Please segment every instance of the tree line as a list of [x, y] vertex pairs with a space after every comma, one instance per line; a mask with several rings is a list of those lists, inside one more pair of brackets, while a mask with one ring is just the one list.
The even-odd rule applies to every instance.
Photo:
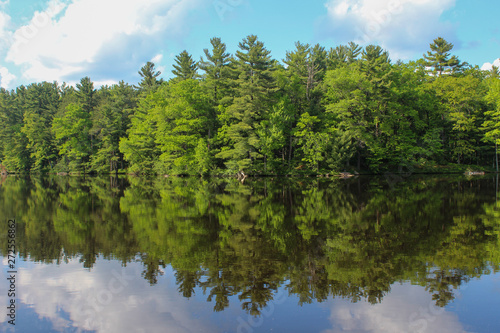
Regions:
[[19, 87], [12, 91], [0, 90], [0, 160], [3, 170], [10, 172], [127, 172], [139, 174], [233, 174], [240, 171], [250, 174], [328, 173], [342, 171], [362, 171], [381, 172], [411, 167], [428, 170], [449, 165], [474, 165], [498, 169], [497, 147], [500, 142], [500, 73], [498, 67], [486, 72], [461, 61], [450, 53], [454, 45], [441, 38], [435, 39], [421, 60], [406, 62], [392, 62], [387, 51], [376, 45], [360, 46], [353, 42], [330, 48], [297, 42], [281, 62], [271, 57], [271, 53], [255, 35], [242, 39], [235, 54], [230, 54], [220, 38], [211, 38], [211, 46], [197, 62], [186, 50], [176, 55], [172, 79], [163, 80], [154, 63], [149, 62], [139, 70], [141, 80], [136, 87], [125, 82], [96, 89], [90, 77], [83, 78], [75, 87], [44, 82]]

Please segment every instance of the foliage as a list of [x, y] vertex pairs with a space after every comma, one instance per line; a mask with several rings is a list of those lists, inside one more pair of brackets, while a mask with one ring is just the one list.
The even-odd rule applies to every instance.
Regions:
[[467, 164], [487, 168], [498, 164], [499, 82], [498, 67], [486, 72], [467, 66], [452, 55], [453, 45], [442, 38], [435, 39], [422, 59], [412, 62], [392, 62], [387, 51], [376, 45], [361, 46], [353, 42], [326, 50], [323, 46], [296, 42], [294, 50], [286, 52], [285, 58], [280, 63], [254, 34], [242, 39], [235, 54], [231, 54], [220, 38], [214, 37], [198, 63], [186, 50], [176, 56], [172, 73], [176, 76], [165, 82], [153, 62], [148, 62], [139, 70], [140, 82], [135, 86], [122, 83], [96, 88], [88, 76], [73, 87], [44, 82], [19, 87], [14, 91], [0, 90], [0, 164], [10, 172], [55, 172], [59, 171], [157, 173], [200, 175], [221, 174], [259, 174], [334, 173], [342, 170], [375, 173], [419, 168], [425, 170], [434, 165]]

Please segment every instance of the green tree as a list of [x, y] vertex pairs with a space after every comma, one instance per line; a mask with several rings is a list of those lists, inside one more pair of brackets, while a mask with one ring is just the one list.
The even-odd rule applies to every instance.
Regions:
[[11, 93], [0, 87], [0, 121], [1, 125], [0, 132], [0, 137], [2, 141], [1, 148], [1, 164], [9, 171], [25, 171], [29, 170], [32, 164], [31, 154], [28, 148], [29, 141], [22, 129], [24, 124], [23, 121], [27, 90], [25, 86], [21, 86]]
[[265, 119], [275, 87], [274, 79], [271, 73], [273, 69], [273, 63], [270, 56], [270, 52], [265, 48], [263, 43], [254, 35], [250, 35], [238, 44], [241, 51], [236, 52], [237, 60], [235, 64], [238, 77], [235, 83], [236, 91], [233, 103], [226, 111], [230, 121], [226, 135], [230, 142], [229, 146], [218, 153], [217, 157], [224, 159], [229, 170], [235, 172], [239, 170], [252, 171], [258, 171], [258, 162], [263, 156], [259, 148], [259, 137], [256, 130], [262, 119]]
[[208, 97], [198, 81], [191, 79], [175, 82], [157, 92], [164, 95], [159, 101], [159, 105], [156, 106], [158, 114], [156, 141], [161, 152], [157, 168], [163, 173], [191, 174], [200, 173], [206, 173], [211, 166], [207, 166], [209, 159], [199, 146], [201, 139], [207, 140], [209, 129], [208, 125], [211, 108]]
[[215, 107], [222, 103], [225, 104], [223, 100], [228, 98], [229, 80], [231, 77], [230, 63], [231, 65], [231, 55], [226, 52], [226, 44], [222, 42], [220, 38], [212, 38], [210, 41], [212, 48], [211, 53], [208, 49], [204, 49], [204, 53], [206, 57], [206, 61], [202, 56], [199, 63], [199, 68], [205, 72], [204, 77], [204, 82], [207, 87], [213, 94], [212, 100]]
[[498, 146], [500, 143], [500, 79], [496, 78], [491, 78], [487, 80], [488, 87], [488, 91], [486, 96], [486, 100], [490, 109], [485, 113], [486, 118], [482, 125], [482, 130], [485, 131], [483, 140], [495, 144], [495, 157], [496, 171], [499, 172], [498, 150]]
[[435, 75], [440, 76], [444, 73], [452, 73], [464, 66], [456, 56], [452, 56], [449, 52], [453, 49], [454, 45], [448, 42], [441, 37], [437, 37], [430, 45], [431, 50], [424, 54], [425, 63], [428, 67], [432, 67]]
[[352, 63], [352, 64], [332, 70], [327, 72], [325, 80], [326, 91], [325, 96], [326, 111], [329, 119], [329, 126], [333, 126], [338, 130], [345, 132], [354, 140], [357, 154], [357, 167], [361, 169], [361, 159], [366, 153], [367, 146], [372, 140], [371, 126], [373, 123], [369, 109], [369, 105], [370, 101], [368, 100], [369, 90], [371, 86], [366, 74], [361, 71], [358, 63]]
[[127, 131], [127, 135], [120, 138], [119, 145], [120, 153], [124, 155], [124, 160], [128, 162], [129, 166], [129, 171], [138, 174], [142, 173], [147, 174], [154, 172], [154, 166], [158, 159], [160, 152], [155, 141], [156, 138], [159, 106], [163, 103], [163, 98], [161, 92], [157, 92], [163, 87], [163, 85], [155, 91], [151, 91], [144, 97], [139, 100], [138, 105], [130, 117], [130, 126]]
[[463, 77], [453, 77], [449, 76], [437, 78], [432, 84], [436, 95], [440, 100], [444, 113], [447, 129], [445, 129], [446, 140], [445, 144], [448, 148], [448, 156], [460, 164], [468, 159], [471, 163], [478, 155], [478, 146], [480, 139], [480, 135], [479, 130], [482, 118], [483, 108], [484, 89], [480, 80], [470, 75]]
[[76, 90], [76, 95], [78, 103], [82, 106], [83, 111], [87, 112], [87, 113], [91, 114], [97, 104], [96, 91], [93, 83], [89, 77], [83, 77], [80, 82], [76, 84], [77, 92]]
[[56, 83], [51, 84], [46, 82], [38, 84], [34, 84], [27, 87], [26, 98], [24, 105], [25, 109], [22, 131], [26, 136], [29, 141], [27, 147], [33, 160], [32, 171], [43, 171], [54, 166], [57, 155], [53, 134], [51, 130], [53, 118], [57, 111], [60, 100], [60, 90]]
[[157, 71], [154, 63], [148, 61], [140, 70], [138, 73], [142, 79], [139, 83], [138, 89], [143, 92], [147, 93], [157, 88], [163, 81], [163, 79], [157, 79], [161, 75], [161, 71]]
[[325, 155], [329, 142], [329, 134], [318, 129], [316, 124], [320, 121], [317, 116], [311, 116], [306, 112], [300, 118], [295, 131], [295, 136], [299, 138], [299, 144], [303, 153], [303, 161], [309, 163], [311, 167], [315, 169], [318, 173], [320, 169], [320, 163], [325, 159]]
[[177, 81], [178, 80], [196, 79], [198, 76], [197, 71], [198, 67], [197, 63], [193, 60], [191, 55], [185, 50], [175, 57], [175, 64], [173, 65], [174, 69], [172, 72], [176, 77]]
[[67, 106], [64, 116], [54, 118], [52, 128], [60, 155], [67, 159], [67, 163], [68, 170], [82, 170], [85, 172], [89, 165], [89, 161], [91, 153], [91, 142], [89, 133], [92, 126], [91, 115], [78, 104], [71, 104]]
[[136, 106], [136, 93], [133, 87], [121, 81], [118, 85], [115, 85], [110, 88], [103, 88], [98, 92], [101, 96], [99, 105], [95, 109], [93, 115], [91, 132], [96, 139], [96, 149], [91, 158], [91, 164], [94, 171], [101, 172], [118, 172], [119, 169], [124, 167], [123, 162], [123, 155], [119, 150], [119, 143], [120, 139], [126, 137], [127, 130], [130, 126], [130, 117]]

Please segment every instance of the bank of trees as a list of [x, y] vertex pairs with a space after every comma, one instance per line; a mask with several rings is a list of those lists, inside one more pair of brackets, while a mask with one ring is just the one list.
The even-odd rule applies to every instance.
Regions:
[[165, 82], [151, 61], [139, 70], [141, 80], [136, 87], [123, 82], [97, 89], [87, 76], [75, 87], [44, 82], [19, 87], [12, 91], [0, 90], [0, 161], [8, 171], [57, 172], [61, 171], [190, 174], [219, 174], [226, 173], [281, 174], [305, 172], [333, 172], [345, 170], [368, 170], [379, 172], [404, 168], [454, 164], [471, 164], [498, 168], [497, 149], [500, 139], [500, 80], [497, 67], [488, 72], [470, 66], [451, 54], [453, 45], [438, 37], [420, 60], [407, 63], [391, 61], [388, 53], [377, 45], [361, 46], [351, 43], [326, 50], [323, 46], [297, 43], [281, 62], [274, 59], [262, 41], [252, 35], [243, 39], [234, 55], [230, 54], [221, 39], [213, 38], [198, 63], [186, 50], [176, 56], [173, 68], [174, 78]]

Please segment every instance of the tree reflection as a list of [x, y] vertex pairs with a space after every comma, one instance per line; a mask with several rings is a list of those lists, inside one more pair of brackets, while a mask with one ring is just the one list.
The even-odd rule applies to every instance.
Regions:
[[[158, 282], [167, 266], [173, 267], [179, 293], [188, 298], [193, 296], [196, 290], [201, 290], [214, 305], [214, 311], [222, 311], [229, 306], [231, 296], [237, 296], [243, 309], [255, 317], [272, 301], [280, 287], [284, 286], [290, 295], [297, 296], [300, 304], [325, 301], [329, 296], [345, 297], [355, 302], [363, 299], [373, 303], [380, 303], [395, 282], [407, 281], [424, 286], [439, 306], [445, 306], [454, 299], [455, 290], [472, 278], [500, 269], [500, 201], [496, 200], [496, 180], [482, 179], [423, 177], [396, 184], [389, 188], [383, 180], [357, 178], [345, 181], [299, 179], [295, 181], [279, 179], [250, 180], [243, 185], [236, 180], [184, 178], [153, 178], [122, 177], [100, 178], [59, 177], [39, 178], [5, 177], [0, 188], [0, 213], [5, 217], [15, 217], [18, 222], [18, 249], [21, 257], [36, 261], [61, 263], [72, 257], [78, 257], [84, 267], [91, 269], [99, 256], [121, 260], [124, 265], [139, 259], [144, 267], [142, 275], [152, 286]], [[2, 241], [1, 252], [5, 254], [8, 246]], [[6, 224], [2, 224], [0, 232], [6, 234]]]

